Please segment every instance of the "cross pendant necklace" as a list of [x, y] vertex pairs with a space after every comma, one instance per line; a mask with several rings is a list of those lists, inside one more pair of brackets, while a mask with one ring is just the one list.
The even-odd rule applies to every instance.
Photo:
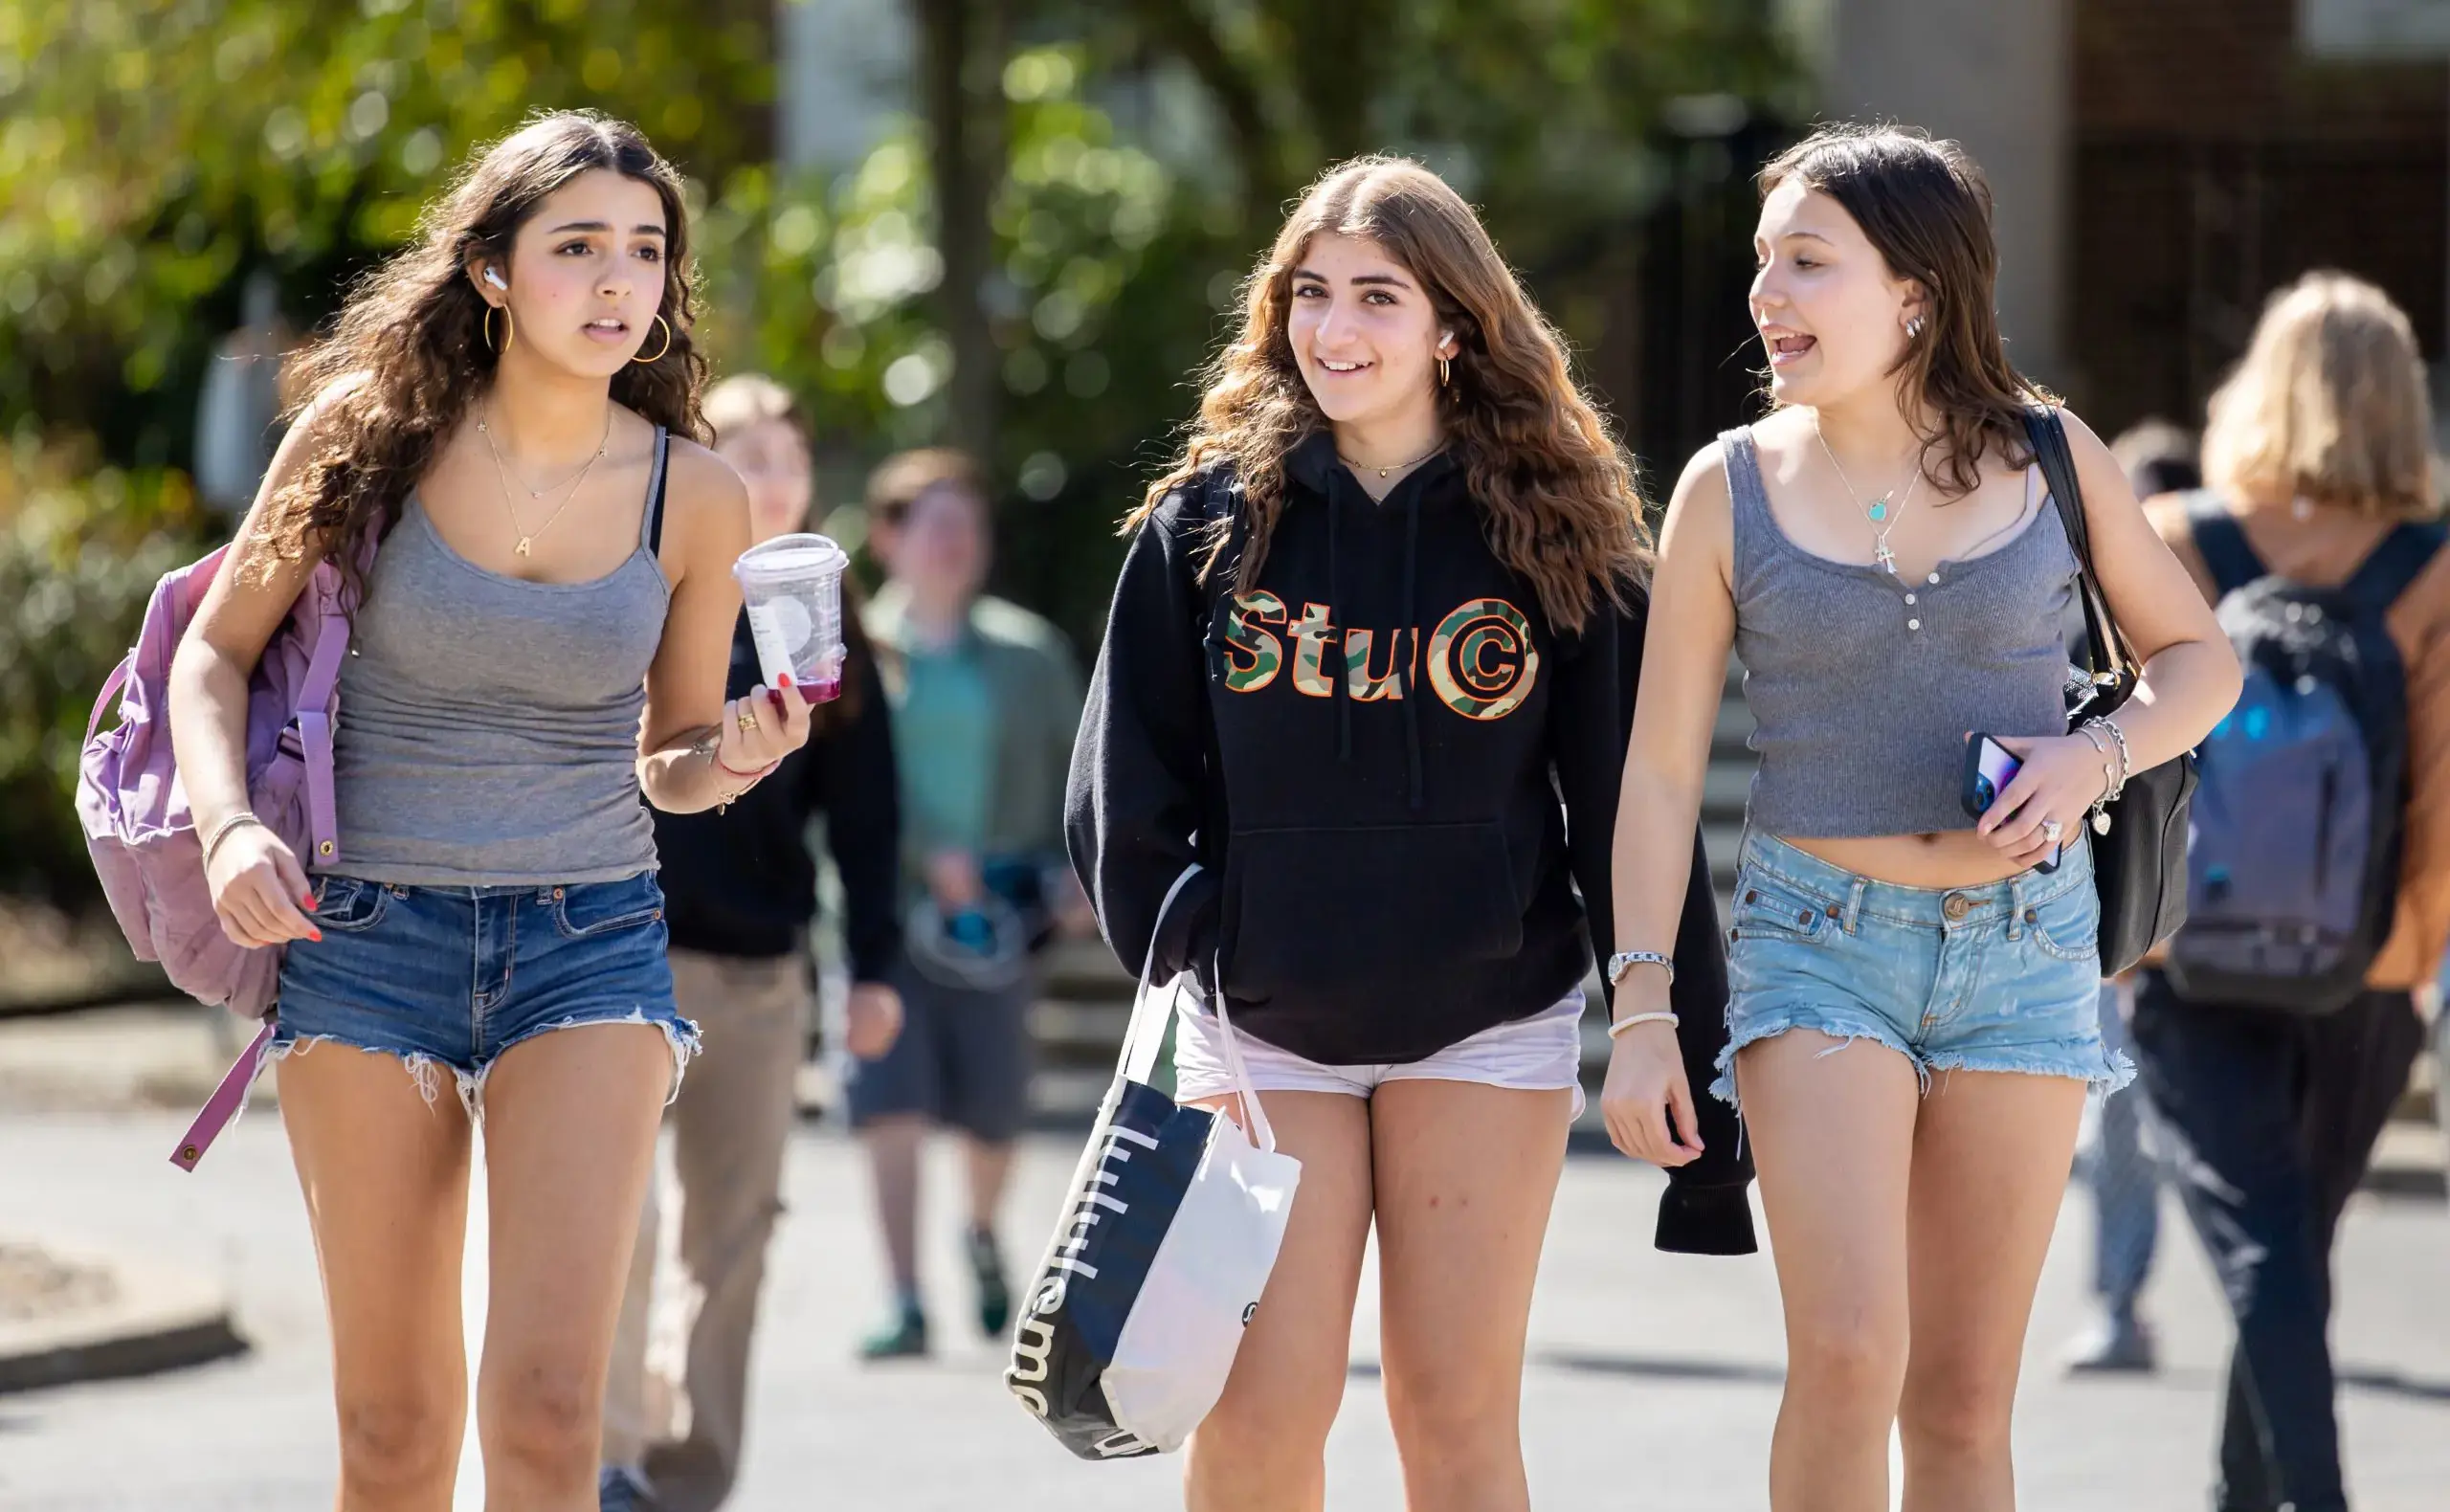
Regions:
[[[1889, 545], [1889, 538], [1922, 477], [1919, 456], [1901, 488], [1881, 494], [1860, 506], [1875, 529], [1875, 562], [1894, 578], [1898, 575], [1895, 555]], [[1851, 500], [1857, 494], [1820, 431], [1815, 419], [1815, 434]], [[1896, 500], [1895, 509], [1890, 508], [1892, 498]]]

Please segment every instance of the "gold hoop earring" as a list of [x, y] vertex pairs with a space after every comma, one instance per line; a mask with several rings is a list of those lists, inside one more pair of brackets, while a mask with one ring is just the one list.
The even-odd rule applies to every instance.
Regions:
[[1450, 359], [1441, 354], [1438, 359], [1441, 388], [1451, 385], [1451, 369]]
[[[515, 322], [505, 306], [497, 307], [487, 303], [480, 324], [482, 335], [489, 351], [500, 352], [506, 351], [515, 341]], [[503, 315], [505, 334], [498, 346], [491, 332], [491, 316], [498, 312]]]
[[649, 365], [661, 359], [671, 348], [673, 338], [671, 326], [658, 312], [654, 318], [657, 324], [662, 328], [664, 336], [663, 345], [653, 357], [635, 357], [632, 361], [636, 364]]

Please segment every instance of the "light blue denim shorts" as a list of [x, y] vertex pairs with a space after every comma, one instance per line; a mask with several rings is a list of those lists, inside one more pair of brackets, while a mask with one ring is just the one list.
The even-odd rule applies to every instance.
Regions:
[[1814, 1030], [1842, 1041], [1871, 1039], [1908, 1058], [1927, 1089], [1932, 1073], [1964, 1070], [2068, 1077], [2112, 1092], [2133, 1078], [2132, 1065], [2104, 1045], [2100, 1031], [2099, 903], [2089, 845], [2070, 848], [2054, 873], [2028, 871], [1993, 884], [1950, 890], [1909, 887], [1860, 877], [1758, 831], [1743, 841], [1729, 936], [1728, 1041], [1718, 1059], [1713, 1094], [1734, 1104], [1733, 1061], [1743, 1046], [1796, 1029]]

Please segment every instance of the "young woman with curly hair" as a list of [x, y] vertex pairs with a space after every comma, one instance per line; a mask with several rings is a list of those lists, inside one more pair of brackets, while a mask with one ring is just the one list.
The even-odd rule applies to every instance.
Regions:
[[[749, 541], [747, 498], [739, 477], [697, 442], [702, 361], [692, 346], [686, 229], [679, 179], [634, 127], [590, 115], [543, 117], [482, 153], [430, 212], [421, 238], [365, 281], [306, 366], [313, 398], [292, 428], [173, 665], [171, 728], [223, 929], [242, 945], [287, 945], [277, 1010], [281, 1103], [316, 1240], [333, 1339], [344, 1509], [448, 1508], [467, 1402], [459, 1297], [473, 1123], [484, 1119], [490, 1196], [490, 1301], [477, 1397], [490, 1503], [559, 1512], [594, 1508], [606, 1365], [659, 1117], [697, 1036], [676, 1009], [648, 802], [673, 812], [728, 803], [807, 739], [808, 704], [790, 687], [724, 700], [738, 592], [728, 568]], [[296, 856], [246, 810], [248, 677], [311, 569], [327, 556], [344, 567], [354, 613], [334, 752], [340, 856]]]
[[[1192, 1440], [1186, 1476], [1192, 1509], [1319, 1507], [1325, 1440], [1341, 1401], [1357, 1281], [1373, 1222], [1379, 1244], [1384, 1376], [1411, 1508], [1486, 1511], [1528, 1505], [1517, 1420], [1532, 1280], [1578, 1095], [1584, 978], [1612, 947], [1608, 849], [1644, 621], [1645, 535], [1629, 463], [1573, 384], [1562, 347], [1461, 198], [1415, 163], [1371, 158], [1335, 168], [1308, 192], [1248, 284], [1243, 329], [1213, 363], [1195, 434], [1138, 512], [1077, 748], [1068, 806], [1073, 857], [1123, 961], [1184, 979], [1175, 1057], [1178, 1096], [1238, 1115], [1226, 1064], [1236, 1034], [1266, 1117], [1304, 1171], [1281, 1252], [1218, 1406]], [[1683, 1122], [1699, 1161], [1679, 1170], [1659, 1216], [1661, 1247], [1733, 1254], [1753, 1242], [1731, 1120]], [[1661, 847], [1694, 884], [1673, 935], [1684, 966], [1675, 995], [1697, 1065], [1716, 1053], [1724, 990], [1707, 875], [1690, 826]]]
[[[1955, 145], [1903, 129], [1838, 125], [1820, 131], [1764, 168], [1749, 307], [1769, 363], [1771, 413], [1693, 456], [1666, 513], [1653, 603], [1665, 633], [1650, 639], [1617, 819], [1615, 925], [1627, 946], [1662, 954], [1689, 907], [1687, 876], [1661, 854], [1694, 823], [1731, 647], [1743, 662], [1758, 753], [1730, 926], [1728, 1035], [1713, 1092], [1742, 1108], [1773, 1241], [1790, 1359], [1768, 1470], [1775, 1512], [1868, 1512], [1886, 1507], [1890, 1424], [1901, 1430], [1906, 1507], [1999, 1512], [2014, 1506], [2008, 1427], [2026, 1325], [2089, 1085], [2110, 1090], [2129, 1076], [2098, 1034], [2099, 906], [2085, 817], [2125, 758], [2137, 772], [2172, 759], [2206, 735], [2238, 694], [2238, 665], [2212, 614], [2151, 529], [2109, 450], [2073, 416], [2064, 417], [2102, 586], [2145, 676], [2112, 723], [2069, 732], [2063, 627], [2080, 567], [2027, 441], [2027, 411], [2041, 396], [2009, 365], [1993, 312], [1996, 253], [1981, 170]], [[1664, 1165], [1681, 1159], [1660, 1115], [1688, 1101], [1688, 1064], [1646, 1028], [1614, 1048], [1601, 1106], [1620, 1148]], [[1962, 807], [1969, 731], [1993, 736], [2022, 763], [1976, 822]], [[1665, 1008], [1667, 972], [1649, 955], [1623, 977], [1619, 1005], [1641, 1013]]]

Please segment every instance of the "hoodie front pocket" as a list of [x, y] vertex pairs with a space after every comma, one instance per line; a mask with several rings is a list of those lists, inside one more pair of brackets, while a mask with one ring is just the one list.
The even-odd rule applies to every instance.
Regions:
[[1522, 949], [1522, 914], [1503, 832], [1493, 822], [1332, 829], [1277, 829], [1234, 833], [1228, 841], [1221, 940], [1227, 983], [1236, 995], [1259, 1002], [1289, 987], [1357, 983], [1393, 973], [1413, 977], [1438, 964], [1508, 959]]

